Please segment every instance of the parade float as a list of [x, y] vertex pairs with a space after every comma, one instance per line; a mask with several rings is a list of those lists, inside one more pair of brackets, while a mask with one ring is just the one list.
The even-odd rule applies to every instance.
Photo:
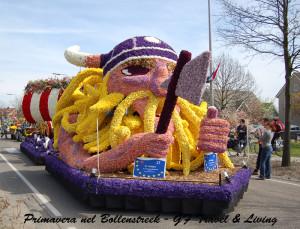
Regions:
[[23, 115], [25, 119], [30, 125], [25, 130], [25, 139], [20, 145], [20, 150], [24, 153], [30, 158], [38, 165], [43, 165], [46, 154], [53, 150], [53, 138], [52, 123], [51, 121], [55, 111], [56, 104], [62, 93], [69, 83], [70, 79], [68, 78], [59, 79], [53, 78], [42, 80], [31, 81], [26, 85], [24, 94], [22, 102], [22, 107]]
[[152, 212], [194, 214], [207, 216], [224, 214], [232, 210], [247, 189], [251, 173], [249, 169], [233, 165], [226, 153], [229, 129], [228, 121], [218, 118], [218, 110], [214, 107], [207, 107], [207, 103], [201, 100], [207, 81], [207, 70], [210, 59], [210, 53], [206, 52], [192, 59], [190, 52], [182, 51], [178, 57], [175, 51], [166, 43], [156, 38], [147, 36], [137, 36], [122, 42], [106, 54], [93, 55], [81, 52], [79, 46], [72, 46], [65, 51], [65, 57], [72, 64], [86, 68], [73, 78], [56, 104], [56, 110], [52, 120], [54, 131], [54, 150], [45, 155], [46, 170], [53, 175], [78, 198], [93, 206], [106, 209], [140, 210]]

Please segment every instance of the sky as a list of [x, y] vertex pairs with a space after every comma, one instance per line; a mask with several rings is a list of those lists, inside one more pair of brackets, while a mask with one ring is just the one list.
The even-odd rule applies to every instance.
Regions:
[[[81, 69], [68, 63], [64, 58], [64, 50], [71, 45], [80, 45], [82, 51], [93, 53], [108, 53], [115, 45], [128, 38], [139, 35], [144, 35], [157, 37], [171, 45], [178, 53], [183, 49], [191, 51], [195, 56], [209, 49], [208, 36], [208, 18], [207, 1], [191, 0], [187, 1], [177, 0], [117, 0], [46, 0], [42, 1], [36, 0], [0, 0], [0, 106], [10, 106], [16, 96], [22, 96], [24, 88], [29, 80], [48, 78], [54, 73], [66, 74], [73, 77]], [[216, 0], [211, 0], [212, 28], [212, 57], [217, 56], [223, 53], [227, 53], [240, 62], [246, 69], [250, 71], [256, 80], [258, 96], [265, 100], [272, 100], [284, 83], [284, 66], [282, 61], [268, 56], [252, 56], [241, 48], [224, 46], [216, 32], [218, 19], [216, 15], [220, 15], [220, 10]]]

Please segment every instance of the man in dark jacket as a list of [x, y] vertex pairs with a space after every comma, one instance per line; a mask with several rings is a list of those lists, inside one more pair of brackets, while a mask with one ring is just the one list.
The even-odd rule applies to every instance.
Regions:
[[241, 125], [237, 126], [236, 130], [236, 134], [238, 142], [239, 150], [237, 153], [238, 156], [240, 152], [246, 147], [247, 143], [247, 126], [245, 124], [245, 120], [243, 119], [240, 120], [240, 124]]

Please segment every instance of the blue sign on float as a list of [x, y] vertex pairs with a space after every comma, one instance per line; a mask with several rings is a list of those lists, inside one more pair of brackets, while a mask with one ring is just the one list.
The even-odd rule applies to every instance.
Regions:
[[136, 177], [155, 178], [165, 178], [166, 163], [166, 159], [164, 158], [153, 158], [137, 157], [134, 164], [134, 169], [133, 176]]
[[206, 172], [210, 172], [215, 170], [218, 169], [218, 158], [216, 153], [212, 153], [212, 152], [210, 153], [206, 153], [204, 156], [204, 171]]

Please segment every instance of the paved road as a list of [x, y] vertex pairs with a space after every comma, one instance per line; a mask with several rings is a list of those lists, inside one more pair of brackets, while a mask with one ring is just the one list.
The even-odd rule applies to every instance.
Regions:
[[[78, 202], [69, 192], [48, 173], [44, 170], [44, 166], [36, 166], [23, 154], [18, 149], [19, 143], [8, 140], [0, 140], [0, 228], [67, 228], [71, 229], [78, 228], [120, 228], [125, 229], [130, 228], [150, 228], [154, 227], [159, 228], [217, 228], [221, 227], [226, 228], [300, 228], [300, 200], [299, 196], [300, 190], [300, 183], [293, 183], [281, 180], [276, 180], [258, 181], [253, 178], [250, 183], [249, 189], [234, 211], [229, 216], [226, 223], [199, 223], [196, 218], [190, 220], [183, 218], [181, 222], [175, 227], [172, 215], [168, 215], [160, 216], [160, 222], [156, 224], [133, 224], [101, 223], [101, 214], [109, 214], [113, 217], [119, 214], [125, 217], [154, 217], [156, 216], [143, 213], [129, 212], [116, 212], [102, 211], [88, 207], [83, 203]], [[44, 217], [52, 217], [61, 215], [61, 217], [76, 217], [77, 223], [42, 224], [30, 222], [23, 223], [25, 219], [24, 214], [34, 214], [35, 218]], [[81, 223], [80, 220], [83, 216], [92, 218], [95, 215], [94, 223]], [[233, 220], [239, 213], [240, 223], [232, 223]], [[264, 217], [270, 223], [254, 222]], [[254, 214], [250, 220], [252, 223], [243, 222]], [[185, 220], [188, 222], [184, 225]], [[272, 227], [272, 222], [275, 223]]]

